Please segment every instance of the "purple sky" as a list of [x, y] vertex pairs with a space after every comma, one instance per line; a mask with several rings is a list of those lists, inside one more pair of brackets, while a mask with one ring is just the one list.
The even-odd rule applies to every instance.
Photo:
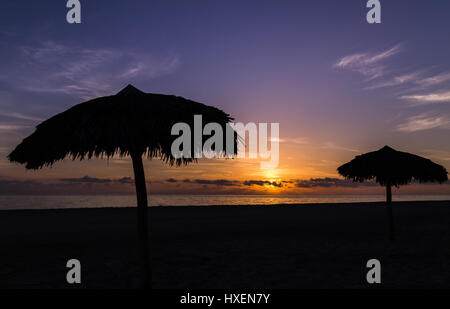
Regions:
[[450, 25], [450, 3], [446, 1], [382, 1], [382, 23], [374, 26], [367, 23], [365, 1], [180, 1], [82, 1], [82, 25], [67, 24], [65, 1], [23, 1], [1, 0], [0, 12], [0, 177], [3, 181], [77, 178], [85, 175], [119, 179], [132, 176], [128, 161], [102, 162], [58, 164], [50, 171], [27, 172], [21, 167], [7, 163], [5, 156], [41, 121], [89, 98], [116, 93], [129, 82], [147, 92], [175, 94], [222, 108], [241, 122], [280, 122], [280, 169], [262, 173], [250, 162], [219, 163], [213, 162], [178, 170], [167, 168], [156, 162], [147, 163], [147, 174], [158, 181], [171, 178], [180, 179], [281, 180], [337, 177], [336, 167], [360, 153], [378, 149], [385, 145], [426, 156], [450, 169], [450, 41], [447, 36]]

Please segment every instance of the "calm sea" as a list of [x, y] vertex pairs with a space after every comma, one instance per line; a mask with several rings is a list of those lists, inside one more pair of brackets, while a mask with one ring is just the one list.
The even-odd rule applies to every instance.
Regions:
[[[381, 195], [279, 195], [275, 196], [259, 195], [151, 195], [149, 198], [149, 206], [197, 206], [220, 205], [263, 205], [286, 204], [327, 203], [370, 202], [380, 202], [385, 200], [385, 196]], [[0, 209], [44, 209], [67, 208], [85, 208], [108, 207], [132, 207], [136, 205], [136, 197], [133, 195], [105, 195], [77, 196], [0, 196]], [[413, 201], [450, 200], [450, 195], [398, 195], [393, 197], [395, 201]]]

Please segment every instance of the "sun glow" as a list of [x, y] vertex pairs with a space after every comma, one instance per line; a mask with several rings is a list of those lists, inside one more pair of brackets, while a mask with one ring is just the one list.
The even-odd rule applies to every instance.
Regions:
[[281, 191], [282, 189], [280, 185], [282, 180], [279, 175], [279, 171], [276, 169], [268, 169], [263, 171], [262, 176], [263, 182], [264, 180], [264, 185], [260, 187], [262, 191], [274, 193]]
[[279, 176], [276, 169], [269, 169], [264, 171], [264, 174], [263, 174], [266, 179], [267, 180], [272, 181], [270, 182], [279, 180], [280, 177]]

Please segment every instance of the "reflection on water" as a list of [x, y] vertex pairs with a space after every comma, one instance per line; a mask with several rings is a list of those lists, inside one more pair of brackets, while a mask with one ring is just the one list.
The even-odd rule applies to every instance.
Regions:
[[[149, 206], [197, 206], [220, 205], [263, 205], [286, 204], [326, 203], [377, 202], [385, 201], [385, 195], [276, 195], [180, 195], [150, 195], [149, 200]], [[66, 208], [84, 208], [107, 207], [132, 207], [136, 205], [136, 199], [134, 195], [97, 195], [95, 196], [0, 196], [0, 209], [43, 209]], [[450, 200], [450, 195], [397, 195], [393, 197], [395, 201], [446, 200]]]

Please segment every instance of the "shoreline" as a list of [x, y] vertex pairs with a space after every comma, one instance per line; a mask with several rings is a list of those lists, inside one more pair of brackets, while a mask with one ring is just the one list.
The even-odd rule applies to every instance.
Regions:
[[[338, 202], [334, 203], [302, 203], [292, 204], [288, 203], [272, 204], [247, 204], [237, 205], [233, 204], [225, 205], [168, 205], [148, 206], [149, 209], [168, 208], [227, 208], [240, 207], [271, 208], [271, 207], [278, 208], [301, 207], [331, 207], [336, 206], [340, 207], [357, 206], [362, 206], [360, 207], [369, 206], [371, 207], [376, 206], [385, 206], [385, 202]], [[29, 211], [45, 211], [76, 210], [87, 210], [91, 209], [95, 210], [122, 209], [132, 209], [138, 206], [99, 206], [97, 207], [84, 207], [62, 208], [48, 208], [6, 209], [0, 209], [0, 213], [4, 212]], [[432, 204], [439, 204], [432, 207], [441, 206], [450, 206], [450, 200], [423, 200], [418, 201], [393, 201], [393, 206], [416, 206]]]

